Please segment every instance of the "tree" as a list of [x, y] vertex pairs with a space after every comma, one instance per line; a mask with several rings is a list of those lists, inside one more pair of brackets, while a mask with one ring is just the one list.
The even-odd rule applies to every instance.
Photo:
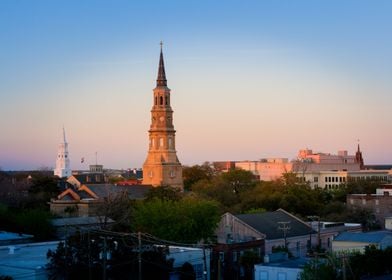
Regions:
[[196, 278], [196, 274], [193, 267], [189, 262], [185, 262], [181, 267], [179, 270], [180, 276], [180, 280], [195, 280]]
[[205, 164], [200, 165], [188, 166], [184, 166], [183, 168], [184, 190], [188, 191], [192, 190], [192, 186], [196, 183], [202, 180], [207, 180], [207, 181], [211, 180], [214, 176], [214, 170], [213, 170], [208, 162], [203, 163]]
[[244, 253], [240, 258], [239, 262], [241, 266], [243, 266], [245, 274], [244, 280], [245, 279], [253, 279], [253, 269], [255, 264], [261, 262], [261, 259], [259, 255], [255, 252], [251, 250], [248, 250], [244, 252]]
[[159, 186], [154, 188], [153, 188], [147, 193], [146, 198], [147, 201], [150, 201], [156, 198], [161, 200], [170, 201], [178, 201], [182, 198], [182, 194], [180, 190], [179, 189], [168, 186]]
[[303, 270], [300, 275], [300, 280], [330, 280], [339, 279], [337, 273], [337, 271], [333, 265], [325, 259], [316, 259], [318, 260], [313, 260], [309, 263], [304, 266]]
[[109, 193], [106, 197], [104, 201], [97, 210], [97, 214], [101, 221], [102, 228], [108, 228], [109, 224], [107, 223], [109, 218], [115, 221], [115, 225], [109, 225], [113, 227], [118, 230], [122, 230], [129, 229], [130, 221], [132, 210], [131, 200], [129, 199], [127, 191], [123, 191], [119, 193]]
[[218, 208], [216, 203], [209, 201], [196, 199], [192, 197], [187, 197], [179, 201], [171, 201], [161, 200], [156, 198], [149, 201], [141, 201], [136, 204], [133, 214], [132, 225], [132, 229], [135, 231], [147, 232], [162, 239], [186, 243], [195, 243], [201, 240], [207, 241], [212, 239], [214, 235], [214, 231], [220, 219]]

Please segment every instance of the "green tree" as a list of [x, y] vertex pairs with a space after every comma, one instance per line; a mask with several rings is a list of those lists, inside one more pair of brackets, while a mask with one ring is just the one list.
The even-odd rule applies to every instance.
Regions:
[[147, 193], [146, 198], [147, 201], [150, 201], [156, 198], [161, 200], [170, 201], [178, 201], [182, 198], [182, 194], [180, 190], [179, 189], [168, 186], [159, 186], [154, 188], [153, 188]]
[[28, 211], [19, 211], [15, 214], [13, 216], [15, 224], [15, 229], [19, 229], [17, 231], [34, 235], [34, 238], [38, 241], [50, 239], [54, 237], [54, 229], [51, 223], [52, 216], [49, 212], [39, 209], [32, 209]]
[[196, 199], [192, 197], [187, 197], [179, 201], [170, 201], [155, 199], [148, 201], [142, 201], [137, 203], [133, 213], [132, 228], [136, 231], [147, 232], [162, 239], [186, 243], [195, 243], [201, 240], [207, 241], [212, 239], [214, 235], [214, 231], [220, 218], [219, 212], [216, 203], [209, 201]]
[[192, 190], [192, 186], [196, 183], [202, 180], [206, 180], [209, 181], [213, 178], [215, 174], [213, 170], [208, 162], [205, 162], [205, 163], [201, 165], [185, 166], [183, 168], [184, 190], [188, 191]]

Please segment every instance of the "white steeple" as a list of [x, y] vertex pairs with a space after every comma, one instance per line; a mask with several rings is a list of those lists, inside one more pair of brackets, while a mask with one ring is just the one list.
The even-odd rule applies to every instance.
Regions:
[[71, 176], [72, 174], [70, 167], [70, 163], [68, 151], [68, 144], [66, 141], [65, 130], [63, 126], [63, 142], [59, 144], [59, 145], [56, 162], [56, 167], [54, 171], [54, 175], [60, 177], [60, 178], [67, 177]]

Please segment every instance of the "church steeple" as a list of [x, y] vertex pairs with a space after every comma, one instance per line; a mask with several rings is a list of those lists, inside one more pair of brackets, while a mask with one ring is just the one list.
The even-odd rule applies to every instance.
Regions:
[[175, 131], [173, 123], [173, 111], [171, 107], [171, 92], [167, 85], [163, 58], [162, 45], [161, 41], [161, 47], [158, 74], [157, 85], [153, 92], [153, 105], [151, 111], [151, 123], [149, 131], [149, 147], [146, 160], [143, 166], [143, 184], [153, 185], [154, 187], [163, 185], [183, 189], [182, 167], [177, 157], [175, 146]]
[[163, 43], [161, 40], [160, 46], [161, 44], [160, 54], [159, 67], [158, 72], [157, 83], [157, 87], [162, 86], [167, 86], [167, 82], [165, 72], [164, 61], [163, 56], [162, 45], [163, 47]]
[[70, 161], [68, 151], [68, 144], [66, 140], [66, 138], [65, 129], [63, 125], [63, 130], [62, 141], [59, 145], [58, 150], [56, 162], [56, 167], [54, 171], [54, 175], [60, 177], [60, 178], [72, 176], [72, 172], [70, 166]]
[[357, 151], [355, 155], [356, 159], [356, 161], [360, 166], [361, 171], [363, 168], [364, 170], [364, 162], [361, 150], [360, 151], [359, 139], [358, 142]]

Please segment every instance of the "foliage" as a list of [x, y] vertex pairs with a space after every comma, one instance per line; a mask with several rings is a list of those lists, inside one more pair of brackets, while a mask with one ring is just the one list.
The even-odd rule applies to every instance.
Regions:
[[39, 209], [24, 210], [13, 209], [0, 204], [0, 224], [2, 225], [2, 229], [13, 232], [32, 234], [37, 241], [46, 240], [52, 238], [54, 233], [54, 229], [50, 222], [51, 216], [49, 212]]
[[108, 218], [113, 220], [117, 223], [113, 226], [118, 230], [124, 230], [129, 228], [130, 221], [132, 210], [131, 200], [130, 200], [126, 191], [118, 193], [111, 193], [106, 197], [104, 201], [97, 210], [97, 214], [100, 218], [101, 226], [104, 228], [108, 228]]
[[188, 191], [192, 190], [192, 186], [196, 183], [202, 180], [210, 181], [214, 176], [214, 170], [213, 170], [208, 162], [203, 163], [202, 165], [184, 166], [183, 168], [184, 190]]
[[365, 276], [372, 277], [380, 275], [389, 274], [392, 272], [392, 261], [391, 263], [392, 255], [392, 247], [389, 247], [384, 250], [377, 249], [375, 246], [370, 246], [365, 248], [365, 252], [363, 254], [357, 253], [349, 257], [349, 263], [352, 270], [354, 279], [358, 279]]
[[245, 279], [253, 279], [253, 272], [254, 264], [260, 263], [261, 262], [261, 258], [260, 257], [257, 253], [252, 250], [246, 250], [242, 256], [240, 258], [239, 262], [241, 266], [243, 266], [245, 274], [244, 280]]
[[32, 209], [32, 210], [20, 212], [15, 215], [14, 218], [15, 223], [20, 232], [28, 233], [34, 235], [35, 240], [39, 241], [53, 238], [54, 234], [54, 229], [50, 221], [52, 217], [50, 213], [46, 211], [38, 209]]
[[313, 260], [304, 266], [303, 270], [300, 275], [300, 280], [330, 280], [339, 279], [337, 273], [337, 271], [333, 265], [325, 259], [317, 259]]
[[179, 270], [180, 276], [179, 280], [195, 280], [196, 278], [196, 274], [193, 267], [189, 262], [185, 262], [181, 267]]
[[4, 275], [0, 275], [0, 280], [13, 280], [14, 278], [10, 276]]
[[192, 186], [193, 191], [206, 198], [216, 200], [221, 206], [222, 212], [228, 211], [236, 213], [241, 212], [242, 200], [243, 195], [254, 188], [257, 183], [253, 174], [248, 171], [238, 169], [234, 169], [227, 172], [218, 174], [211, 179], [213, 180], [200, 180]]
[[173, 201], [161, 200], [156, 198], [151, 200], [137, 203], [133, 213], [133, 219], [132, 228], [136, 231], [147, 232], [162, 239], [187, 243], [195, 243], [201, 240], [207, 241], [212, 239], [216, 226], [219, 221], [220, 217], [216, 203], [209, 201], [196, 199], [192, 197], [187, 197], [179, 201]]
[[150, 201], [156, 198], [161, 200], [168, 201], [178, 201], [182, 198], [182, 194], [180, 190], [179, 189], [168, 186], [160, 186], [158, 187], [153, 188], [147, 193], [146, 200], [146, 201]]
[[243, 215], [244, 214], [260, 214], [266, 212], [266, 209], [262, 208], [251, 208], [251, 209], [244, 211]]

